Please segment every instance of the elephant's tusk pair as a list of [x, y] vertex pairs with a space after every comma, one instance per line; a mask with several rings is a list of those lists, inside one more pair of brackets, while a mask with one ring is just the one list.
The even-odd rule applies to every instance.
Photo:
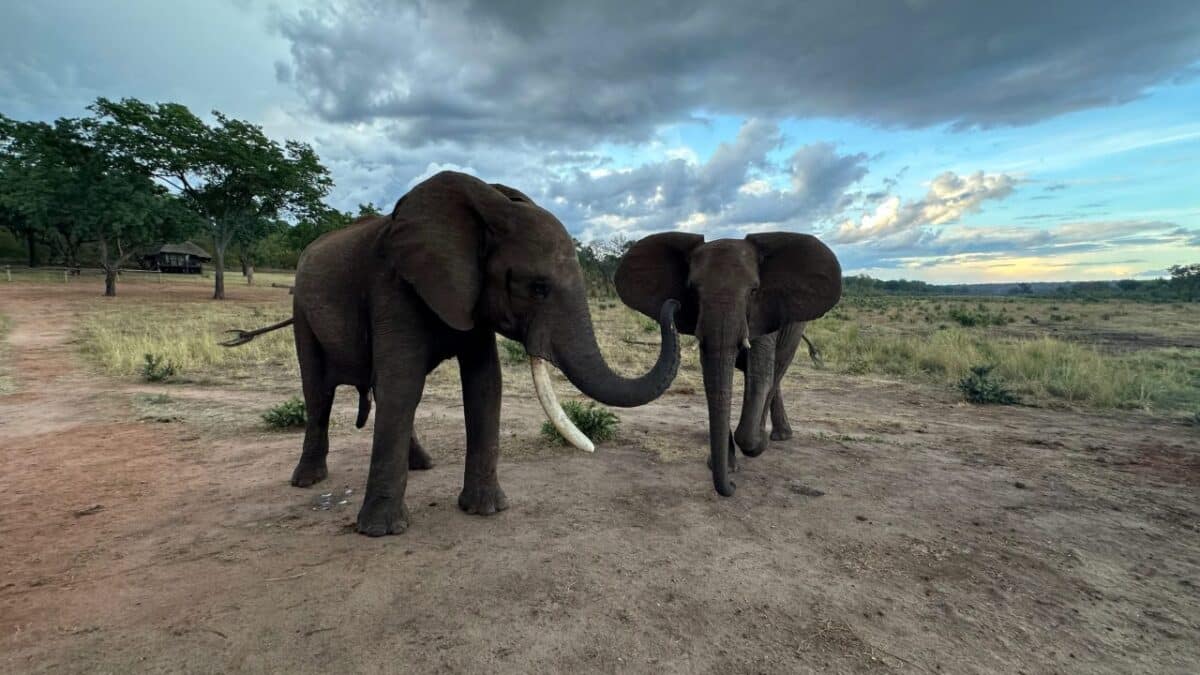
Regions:
[[594, 445], [573, 423], [568, 417], [559, 404], [553, 389], [545, 361], [540, 358], [531, 356], [530, 361], [532, 376], [537, 396], [540, 404], [549, 420], [562, 436], [572, 445], [581, 450], [588, 452], [594, 452]]

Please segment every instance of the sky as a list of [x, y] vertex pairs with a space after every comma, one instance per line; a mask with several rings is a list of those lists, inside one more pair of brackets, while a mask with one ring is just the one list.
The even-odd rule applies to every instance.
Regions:
[[776, 230], [814, 233], [835, 249], [847, 273], [945, 283], [1153, 278], [1174, 264], [1200, 263], [1200, 2], [881, 0], [752, 3], [583, 0], [323, 0], [212, 0], [201, 4], [145, 0], [0, 0], [0, 113], [20, 120], [80, 116], [97, 96], [183, 103], [199, 114], [216, 110], [260, 124], [271, 137], [310, 142], [337, 181], [330, 203], [346, 211], [369, 201], [387, 208], [417, 182], [443, 169], [461, 170], [524, 190], [582, 240], [630, 239], [673, 229], [702, 233], [710, 240]]

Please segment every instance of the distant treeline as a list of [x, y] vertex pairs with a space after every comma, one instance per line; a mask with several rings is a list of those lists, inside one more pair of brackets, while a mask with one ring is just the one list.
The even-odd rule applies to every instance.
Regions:
[[1173, 266], [1167, 270], [1171, 277], [1146, 280], [1127, 279], [1106, 281], [998, 283], [939, 285], [913, 280], [878, 280], [865, 275], [844, 277], [844, 292], [848, 295], [882, 295], [929, 296], [934, 295], [1051, 297], [1083, 300], [1124, 299], [1155, 302], [1200, 301], [1200, 264]]

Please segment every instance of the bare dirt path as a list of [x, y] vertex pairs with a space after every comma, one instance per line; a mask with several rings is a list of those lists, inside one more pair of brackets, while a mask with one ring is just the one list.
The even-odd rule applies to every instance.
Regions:
[[[454, 391], [430, 391], [422, 405], [419, 426], [439, 466], [410, 480], [411, 530], [402, 536], [371, 540], [350, 532], [367, 466], [370, 434], [341, 428], [334, 439], [329, 481], [307, 491], [287, 485], [300, 436], [248, 430], [219, 434], [187, 423], [137, 422], [130, 396], [148, 386], [91, 375], [70, 343], [74, 315], [97, 302], [92, 289], [0, 286], [0, 310], [14, 320], [6, 357], [19, 389], [0, 401], [0, 672], [461, 672], [631, 671], [650, 672], [1196, 672], [1200, 651], [1200, 449], [1196, 430], [1135, 414], [968, 407], [945, 394], [916, 386], [795, 369], [788, 382], [795, 437], [742, 464], [736, 498], [717, 498], [704, 465], [704, 404], [701, 394], [670, 394], [652, 405], [622, 413], [622, 432], [593, 455], [548, 449], [534, 439], [540, 418], [522, 383], [506, 382], [502, 479], [513, 508], [492, 519], [463, 515], [454, 504], [461, 480], [462, 423]], [[175, 398], [233, 400], [254, 406], [253, 393], [173, 384], [165, 389]], [[161, 291], [122, 288], [124, 303]], [[322, 493], [332, 493], [329, 510], [314, 509]], [[338, 406], [348, 416], [353, 397], [342, 396]], [[201, 298], [204, 288], [175, 291]]]

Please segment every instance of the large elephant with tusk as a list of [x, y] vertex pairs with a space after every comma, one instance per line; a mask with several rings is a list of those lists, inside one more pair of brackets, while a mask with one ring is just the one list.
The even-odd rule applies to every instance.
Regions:
[[292, 478], [293, 485], [308, 486], [325, 478], [329, 419], [336, 385], [353, 385], [360, 393], [358, 426], [365, 424], [373, 391], [377, 409], [367, 487], [357, 521], [358, 531], [373, 536], [404, 532], [409, 522], [404, 500], [408, 470], [429, 465], [413, 434], [414, 413], [422, 395], [426, 375], [441, 362], [454, 356], [460, 367], [467, 437], [465, 477], [457, 504], [468, 513], [490, 515], [508, 507], [497, 478], [501, 374], [495, 340], [496, 332], [525, 344], [538, 398], [550, 421], [576, 446], [591, 451], [591, 442], [573, 426], [556, 401], [546, 364], [555, 364], [582, 393], [607, 405], [630, 407], [653, 401], [667, 389], [676, 375], [680, 356], [673, 319], [678, 303], [672, 299], [663, 302], [659, 316], [663, 343], [656, 364], [640, 378], [625, 378], [613, 372], [602, 357], [593, 331], [582, 274], [572, 241], [561, 222], [519, 191], [460, 173], [444, 171], [419, 184], [399, 200], [390, 216], [363, 218], [345, 229], [325, 234], [303, 252], [295, 278], [292, 319], [252, 331], [235, 331], [227, 346], [244, 343], [265, 332], [293, 324], [307, 414], [303, 451]]

